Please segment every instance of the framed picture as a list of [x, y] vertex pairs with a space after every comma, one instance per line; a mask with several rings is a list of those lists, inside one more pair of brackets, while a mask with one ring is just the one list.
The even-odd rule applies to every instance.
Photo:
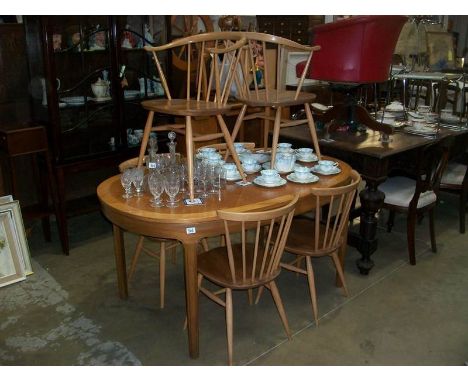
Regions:
[[452, 33], [446, 32], [426, 32], [426, 37], [428, 60], [429, 69], [433, 70], [452, 69], [455, 67], [455, 63], [454, 42]]
[[[11, 251], [13, 249], [18, 252], [20, 260], [26, 275], [33, 274], [30, 258], [29, 248], [26, 240], [26, 236], [22, 216], [18, 200], [14, 202], [10, 196], [0, 198], [0, 216], [4, 219], [7, 219], [10, 223], [12, 231], [11, 236], [6, 235], [8, 247]], [[6, 215], [6, 218], [2, 217]]]
[[15, 226], [12, 213], [8, 211], [0, 212], [0, 287], [14, 283], [25, 279], [25, 271], [19, 244], [15, 234]]

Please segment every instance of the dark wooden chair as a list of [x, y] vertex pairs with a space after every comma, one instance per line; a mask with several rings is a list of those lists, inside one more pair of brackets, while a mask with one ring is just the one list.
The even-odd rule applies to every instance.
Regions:
[[[351, 173], [351, 183], [342, 187], [328, 188], [318, 188], [311, 191], [316, 203], [313, 220], [300, 217], [294, 219], [290, 231], [284, 251], [297, 255], [297, 259], [290, 263], [280, 263], [284, 269], [306, 275], [308, 279], [314, 318], [318, 326], [318, 309], [313, 268], [311, 258], [327, 256], [333, 260], [339, 279], [346, 295], [348, 295], [342, 264], [343, 258], [340, 259], [338, 254], [346, 238], [347, 229], [349, 222], [349, 214], [357, 188], [361, 180], [360, 176], [354, 169]], [[304, 257], [306, 261], [306, 270], [300, 266]]]
[[[278, 201], [270, 205], [271, 209], [252, 212], [241, 212], [230, 210], [218, 210], [218, 216], [224, 221], [226, 244], [202, 253], [198, 255], [199, 290], [212, 300], [225, 308], [226, 319], [229, 366], [233, 361], [233, 319], [232, 290], [251, 290], [255, 288], [264, 286], [270, 290], [278, 310], [288, 338], [290, 338], [290, 332], [287, 319], [275, 281], [280, 272], [280, 262], [292, 220], [296, 203], [298, 199], [298, 195], [293, 195], [278, 205]], [[224, 289], [214, 293], [202, 286], [202, 282], [205, 278]], [[225, 293], [225, 301], [219, 297], [220, 293]]]
[[385, 193], [385, 198], [383, 208], [389, 210], [389, 216], [387, 224], [387, 231], [390, 232], [393, 226], [396, 212], [407, 214], [407, 235], [409, 258], [411, 266], [416, 264], [415, 250], [415, 226], [418, 218], [428, 211], [429, 217], [431, 248], [433, 252], [437, 252], [436, 240], [434, 228], [434, 208], [437, 203], [441, 177], [447, 162], [448, 150], [441, 142], [437, 144], [431, 144], [423, 147], [418, 154], [415, 178], [407, 176], [397, 176], [389, 178], [379, 186], [379, 190]]

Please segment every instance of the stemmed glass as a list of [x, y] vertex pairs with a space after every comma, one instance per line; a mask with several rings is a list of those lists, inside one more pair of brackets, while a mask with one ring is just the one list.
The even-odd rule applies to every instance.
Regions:
[[175, 197], [178, 193], [180, 188], [180, 177], [178, 172], [176, 171], [169, 171], [165, 174], [164, 183], [164, 188], [170, 199], [169, 202], [167, 202], [166, 206], [172, 208], [178, 206], [178, 204], [176, 200], [175, 201]]
[[164, 180], [164, 176], [161, 172], [155, 171], [150, 175], [148, 179], [148, 183], [149, 189], [153, 197], [153, 199], [150, 204], [153, 207], [161, 207], [162, 203], [160, 197], [162, 193], [163, 193], [165, 188]]
[[133, 177], [132, 182], [135, 188], [136, 192], [136, 196], [138, 197], [143, 195], [142, 188], [143, 188], [144, 174], [144, 168], [142, 167], [137, 167], [132, 170], [133, 174]]
[[122, 196], [122, 198], [127, 199], [131, 198], [133, 196], [131, 192], [131, 188], [133, 179], [133, 174], [132, 169], [127, 169], [121, 174], [120, 178], [123, 189], [124, 188], [125, 192]]

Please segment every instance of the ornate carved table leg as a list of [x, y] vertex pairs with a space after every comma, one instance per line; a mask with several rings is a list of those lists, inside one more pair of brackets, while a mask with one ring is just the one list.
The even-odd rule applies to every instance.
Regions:
[[361, 238], [358, 249], [362, 256], [356, 263], [362, 275], [367, 275], [374, 265], [374, 263], [370, 258], [371, 254], [375, 252], [377, 248], [377, 219], [376, 215], [382, 206], [386, 195], [377, 189], [378, 182], [366, 180], [366, 188], [359, 193], [362, 208], [361, 212], [360, 233]]

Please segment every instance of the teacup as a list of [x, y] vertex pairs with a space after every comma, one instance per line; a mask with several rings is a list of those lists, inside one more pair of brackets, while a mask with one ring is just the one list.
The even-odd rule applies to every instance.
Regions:
[[453, 118], [452, 109], [442, 109], [440, 115], [441, 119], [446, 120], [451, 120], [449, 119]]
[[418, 112], [423, 114], [424, 113], [429, 113], [431, 110], [431, 106], [427, 105], [419, 105], [417, 108], [417, 110]]
[[302, 158], [309, 158], [311, 157], [313, 153], [313, 149], [311, 148], [300, 148], [296, 150], [297, 154]]
[[336, 168], [337, 164], [336, 162], [329, 160], [322, 160], [318, 161], [318, 169], [324, 172], [330, 172], [332, 171]]
[[198, 150], [199, 153], [207, 154], [205, 153], [213, 153], [217, 152], [216, 148], [212, 147], [203, 147]]
[[425, 127], [426, 123], [426, 121], [425, 120], [422, 120], [418, 121], [413, 121], [412, 124], [413, 128], [417, 129], [421, 129]]
[[236, 142], [232, 145], [234, 145], [235, 150], [237, 153], [241, 153], [246, 151], [246, 149], [243, 143], [237, 142]]
[[255, 162], [249, 163], [243, 162], [242, 165], [245, 171], [249, 172], [253, 172], [253, 171], [257, 170], [258, 166], [259, 165]]
[[308, 167], [302, 166], [296, 166], [294, 169], [294, 176], [298, 179], [305, 179], [310, 176], [310, 170]]
[[261, 171], [261, 176], [265, 183], [277, 183], [280, 178], [280, 177], [277, 170], [273, 169], [266, 169]]
[[204, 158], [206, 158], [208, 160], [213, 161], [218, 160], [222, 158], [221, 154], [215, 151], [214, 152], [210, 151], [203, 153]]
[[292, 147], [292, 144], [291, 143], [281, 142], [283, 143], [278, 143], [277, 146], [278, 149], [288, 149]]
[[226, 176], [228, 177], [232, 177], [236, 176], [238, 172], [237, 169], [236, 164], [232, 163], [225, 163], [223, 166], [223, 167], [226, 172]]

